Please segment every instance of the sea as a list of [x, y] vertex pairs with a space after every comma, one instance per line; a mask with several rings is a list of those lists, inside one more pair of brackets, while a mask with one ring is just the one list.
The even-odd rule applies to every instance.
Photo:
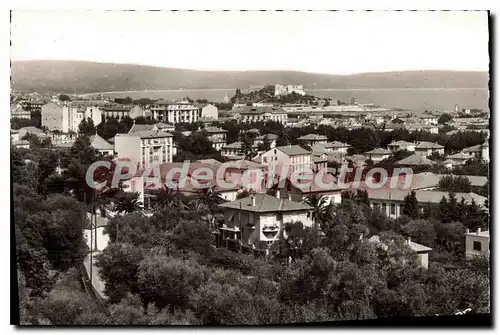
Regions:
[[[461, 110], [463, 108], [469, 109], [474, 108], [487, 110], [489, 107], [489, 88], [403, 88], [381, 89], [375, 88], [373, 89], [305, 89], [306, 93], [320, 97], [326, 97], [346, 102], [350, 102], [353, 98], [357, 103], [368, 104], [373, 104], [388, 108], [397, 108], [414, 111], [435, 110], [454, 110], [457, 104]], [[225, 96], [231, 97], [235, 94], [235, 89], [184, 89], [180, 90], [175, 90], [103, 92], [104, 95], [114, 98], [122, 98], [129, 97], [135, 100], [142, 98], [174, 100], [188, 97], [194, 100], [201, 99], [206, 99], [213, 102], [222, 101]]]

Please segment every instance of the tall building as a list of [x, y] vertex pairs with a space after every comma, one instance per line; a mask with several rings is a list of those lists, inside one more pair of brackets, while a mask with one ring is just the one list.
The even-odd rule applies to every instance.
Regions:
[[150, 167], [154, 164], [159, 164], [167, 162], [172, 162], [173, 152], [173, 138], [172, 134], [153, 128], [147, 129], [150, 125], [134, 125], [127, 134], [117, 134], [115, 137], [115, 151], [118, 159], [128, 159], [140, 168], [146, 168]]
[[68, 103], [63, 103], [59, 101], [52, 101], [42, 106], [41, 115], [41, 120], [42, 126], [46, 127], [49, 131], [54, 131], [56, 130], [64, 133], [73, 132], [78, 132], [78, 127], [83, 119], [91, 118], [95, 126], [99, 125], [102, 121], [101, 110], [96, 106], [90, 106]]
[[197, 121], [200, 116], [201, 111], [199, 107], [188, 101], [184, 100], [173, 102], [161, 100], [150, 106], [150, 111], [151, 109], [153, 119], [173, 124], [180, 123], [192, 123]]

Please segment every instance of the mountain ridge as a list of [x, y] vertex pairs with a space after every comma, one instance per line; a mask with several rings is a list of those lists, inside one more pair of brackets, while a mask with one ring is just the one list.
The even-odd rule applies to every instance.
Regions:
[[233, 71], [195, 70], [133, 64], [104, 63], [87, 61], [30, 60], [28, 61], [11, 61], [11, 75], [12, 89], [18, 91], [86, 93], [117, 91], [135, 91], [181, 89], [197, 89], [218, 88], [223, 89], [238, 88], [245, 89], [252, 85], [281, 84], [302, 84], [305, 89], [332, 89], [437, 88], [488, 88], [489, 74], [484, 71], [467, 71], [431, 70], [375, 72], [341, 75], [282, 70], [257, 70]]

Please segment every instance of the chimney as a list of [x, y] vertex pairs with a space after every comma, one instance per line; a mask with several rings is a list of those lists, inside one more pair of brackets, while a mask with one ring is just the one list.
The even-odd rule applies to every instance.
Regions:
[[290, 193], [288, 196], [288, 200], [292, 201], [292, 198]]
[[411, 240], [411, 238], [409, 237], [407, 237], [407, 243], [410, 244]]
[[252, 206], [255, 206], [255, 196], [253, 195], [251, 195], [251, 202]]
[[477, 230], [477, 234], [478, 236], [481, 231], [481, 228], [478, 228]]
[[280, 190], [278, 190], [280, 189], [276, 190], [276, 196], [279, 200], [281, 193], [280, 195]]
[[468, 233], [469, 235], [470, 231], [467, 227], [466, 232], [467, 235]]

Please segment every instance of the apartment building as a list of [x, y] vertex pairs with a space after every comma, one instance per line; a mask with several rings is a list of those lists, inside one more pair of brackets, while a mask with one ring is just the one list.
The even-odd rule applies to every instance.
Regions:
[[154, 164], [159, 164], [167, 162], [172, 162], [173, 152], [173, 136], [169, 133], [158, 130], [139, 130], [135, 129], [131, 129], [128, 134], [117, 134], [115, 137], [115, 150], [116, 154], [119, 159], [128, 159], [141, 168], [146, 168], [150, 167]]
[[34, 112], [41, 112], [42, 107], [44, 104], [45, 103], [41, 100], [24, 100], [20, 102], [23, 109], [31, 113]]
[[287, 123], [287, 114], [281, 107], [273, 106], [246, 106], [239, 111], [239, 122], [244, 123], [262, 122], [273, 121], [285, 124]]
[[315, 134], [308, 134], [298, 138], [297, 140], [302, 144], [310, 146], [314, 146], [316, 144], [326, 144], [328, 140], [327, 136]]
[[127, 116], [133, 119], [142, 116], [146, 116], [144, 110], [141, 106], [137, 105], [134, 106], [130, 105], [111, 104], [99, 108], [102, 112], [102, 116], [104, 120], [110, 119], [112, 118], [120, 120]]
[[154, 104], [149, 107], [152, 114], [153, 119], [173, 124], [182, 123], [192, 123], [198, 121], [201, 113], [201, 109], [193, 103], [186, 100], [182, 100], [174, 102], [161, 100]]
[[22, 105], [18, 104], [14, 104], [16, 105], [11, 105], [10, 110], [10, 118], [29, 119], [31, 119], [31, 115], [30, 111], [23, 109]]
[[101, 111], [99, 107], [93, 106], [65, 103], [57, 101], [52, 101], [42, 106], [41, 111], [41, 121], [42, 125], [51, 131], [57, 131], [65, 133], [72, 132], [78, 132], [78, 127], [83, 119], [91, 118], [95, 126], [99, 125], [102, 121]]
[[290, 145], [288, 146], [280, 146], [263, 153], [261, 157], [261, 164], [265, 166], [270, 170], [274, 170], [277, 175], [281, 173], [282, 169], [288, 167], [288, 175], [296, 171], [306, 171], [312, 169], [312, 156], [310, 152], [297, 145]]
[[220, 151], [225, 145], [226, 147], [227, 139], [227, 131], [223, 129], [216, 127], [207, 127], [201, 130], [207, 132], [208, 138], [212, 143], [212, 146], [215, 150]]

